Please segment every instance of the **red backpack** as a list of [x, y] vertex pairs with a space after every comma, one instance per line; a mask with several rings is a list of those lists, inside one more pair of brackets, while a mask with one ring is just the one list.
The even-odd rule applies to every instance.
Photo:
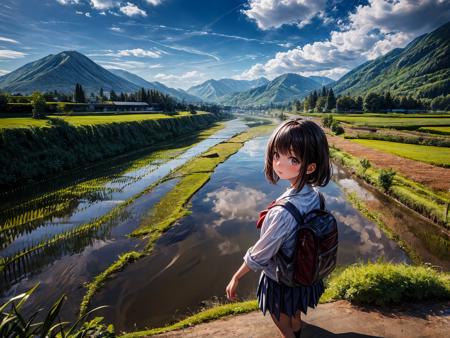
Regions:
[[267, 209], [260, 212], [260, 216], [257, 222], [257, 227], [260, 228], [268, 211], [275, 206], [280, 206], [286, 209], [296, 220], [297, 224], [295, 238], [295, 248], [293, 257], [287, 257], [280, 249], [276, 256], [277, 266], [276, 272], [279, 282], [291, 287], [300, 286], [310, 286], [327, 276], [334, 270], [337, 260], [338, 238], [338, 232], [337, 223], [335, 217], [325, 209], [325, 201], [323, 196], [319, 191], [320, 205], [320, 209], [314, 209], [303, 215], [298, 210], [292, 203], [284, 199], [270, 203]]

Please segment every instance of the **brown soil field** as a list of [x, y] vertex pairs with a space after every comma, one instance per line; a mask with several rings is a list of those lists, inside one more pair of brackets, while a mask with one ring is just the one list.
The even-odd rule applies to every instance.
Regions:
[[338, 136], [334, 136], [327, 133], [329, 145], [340, 149], [356, 157], [368, 159], [374, 166], [382, 168], [390, 168], [396, 171], [402, 175], [410, 179], [425, 185], [436, 190], [449, 191], [450, 187], [450, 168], [444, 168], [408, 159], [391, 154], [382, 152], [378, 150], [372, 149], [343, 138]]

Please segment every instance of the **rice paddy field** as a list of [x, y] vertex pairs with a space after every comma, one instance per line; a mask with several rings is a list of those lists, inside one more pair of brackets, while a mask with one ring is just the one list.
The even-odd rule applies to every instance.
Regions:
[[[47, 119], [35, 119], [28, 117], [0, 118], [0, 129], [22, 128], [39, 127], [51, 127], [51, 118], [59, 118], [74, 126], [89, 125], [114, 123], [127, 122], [133, 122], [147, 120], [154, 120], [171, 118], [179, 116], [186, 116], [191, 114], [188, 112], [179, 112], [178, 115], [173, 116], [164, 114], [125, 114], [103, 115], [105, 114], [91, 115], [55, 116], [49, 115]], [[207, 114], [203, 112], [198, 112], [198, 114]]]
[[335, 114], [333, 118], [339, 121], [352, 124], [356, 126], [402, 129], [410, 129], [414, 130], [423, 127], [450, 127], [450, 114], [431, 115], [419, 114], [411, 115], [413, 114], [400, 114], [396, 115], [388, 114], [384, 115], [380, 114], [379, 115], [371, 114], [345, 115]]
[[441, 127], [422, 127], [418, 129], [418, 131], [425, 132], [433, 134], [445, 135], [449, 135], [450, 137], [450, 126], [445, 126]]
[[403, 157], [444, 167], [450, 167], [450, 148], [446, 147], [441, 147], [409, 144], [376, 140], [356, 139], [353, 141], [371, 148]]

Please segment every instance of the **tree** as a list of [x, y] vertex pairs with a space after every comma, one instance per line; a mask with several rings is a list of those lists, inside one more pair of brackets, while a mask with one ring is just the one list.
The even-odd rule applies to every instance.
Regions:
[[315, 110], [319, 112], [323, 112], [325, 108], [325, 106], [327, 102], [327, 98], [323, 96], [319, 96], [316, 102]]
[[365, 112], [376, 112], [382, 109], [382, 102], [378, 94], [372, 92], [368, 94], [367, 94], [364, 100], [363, 108]]
[[2, 112], [5, 108], [6, 109], [8, 102], [8, 98], [7, 94], [1, 93], [0, 94], [0, 110], [2, 110]]
[[336, 99], [333, 91], [331, 87], [330, 90], [328, 92], [327, 99], [325, 107], [326, 112], [327, 111], [331, 111], [331, 110], [336, 108]]
[[33, 107], [32, 113], [32, 117], [36, 119], [42, 118], [45, 117], [46, 102], [44, 97], [41, 92], [35, 91], [31, 96], [31, 103]]
[[110, 94], [110, 100], [112, 101], [116, 101], [118, 100], [118, 96], [117, 95], [113, 89], [111, 89]]
[[86, 101], [85, 98], [85, 94], [83, 89], [81, 85], [82, 84], [76, 83], [75, 87], [74, 96], [74, 102], [78, 102], [83, 103]]

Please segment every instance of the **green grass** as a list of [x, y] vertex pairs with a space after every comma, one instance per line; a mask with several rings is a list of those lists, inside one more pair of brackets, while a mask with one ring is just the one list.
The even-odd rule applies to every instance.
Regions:
[[436, 134], [445, 135], [450, 135], [450, 126], [445, 126], [447, 127], [422, 127], [417, 130], [419, 131]]
[[[133, 114], [111, 115], [102, 115], [74, 116], [55, 116], [49, 115], [48, 118], [59, 118], [74, 126], [89, 125], [115, 123], [151, 120], [173, 118], [190, 115], [190, 112], [181, 112], [177, 115], [172, 116], [164, 114]], [[30, 117], [19, 117], [15, 118], [0, 118], [0, 129], [18, 128], [41, 127], [49, 127], [51, 126], [48, 119], [34, 119]], [[204, 112], [198, 112], [199, 115], [207, 113]]]
[[353, 303], [383, 306], [411, 302], [437, 300], [443, 301], [450, 299], [450, 273], [440, 273], [430, 267], [420, 266], [412, 266], [404, 264], [374, 263], [358, 264], [349, 266], [341, 273], [331, 278], [328, 283], [327, 288], [321, 299], [322, 303], [335, 300], [347, 300]]
[[334, 113], [333, 118], [339, 121], [349, 123], [358, 126], [362, 126], [386, 128], [412, 129], [416, 129], [425, 126], [450, 126], [450, 117], [437, 117], [432, 115], [425, 117], [386, 117], [378, 115], [374, 116], [370, 116], [367, 114], [356, 116], [344, 116]]
[[127, 338], [144, 337], [158, 334], [179, 329], [185, 328], [220, 318], [226, 316], [246, 313], [257, 310], [258, 306], [255, 300], [233, 303], [222, 305], [202, 311], [196, 314], [176, 323], [169, 326], [142, 331], [123, 334], [120, 338]]
[[445, 167], [450, 167], [450, 148], [444, 147], [430, 146], [410, 144], [401, 143], [376, 140], [356, 139], [352, 139], [352, 141], [363, 145], [372, 148], [385, 152], [391, 153], [399, 156], [418, 161]]

